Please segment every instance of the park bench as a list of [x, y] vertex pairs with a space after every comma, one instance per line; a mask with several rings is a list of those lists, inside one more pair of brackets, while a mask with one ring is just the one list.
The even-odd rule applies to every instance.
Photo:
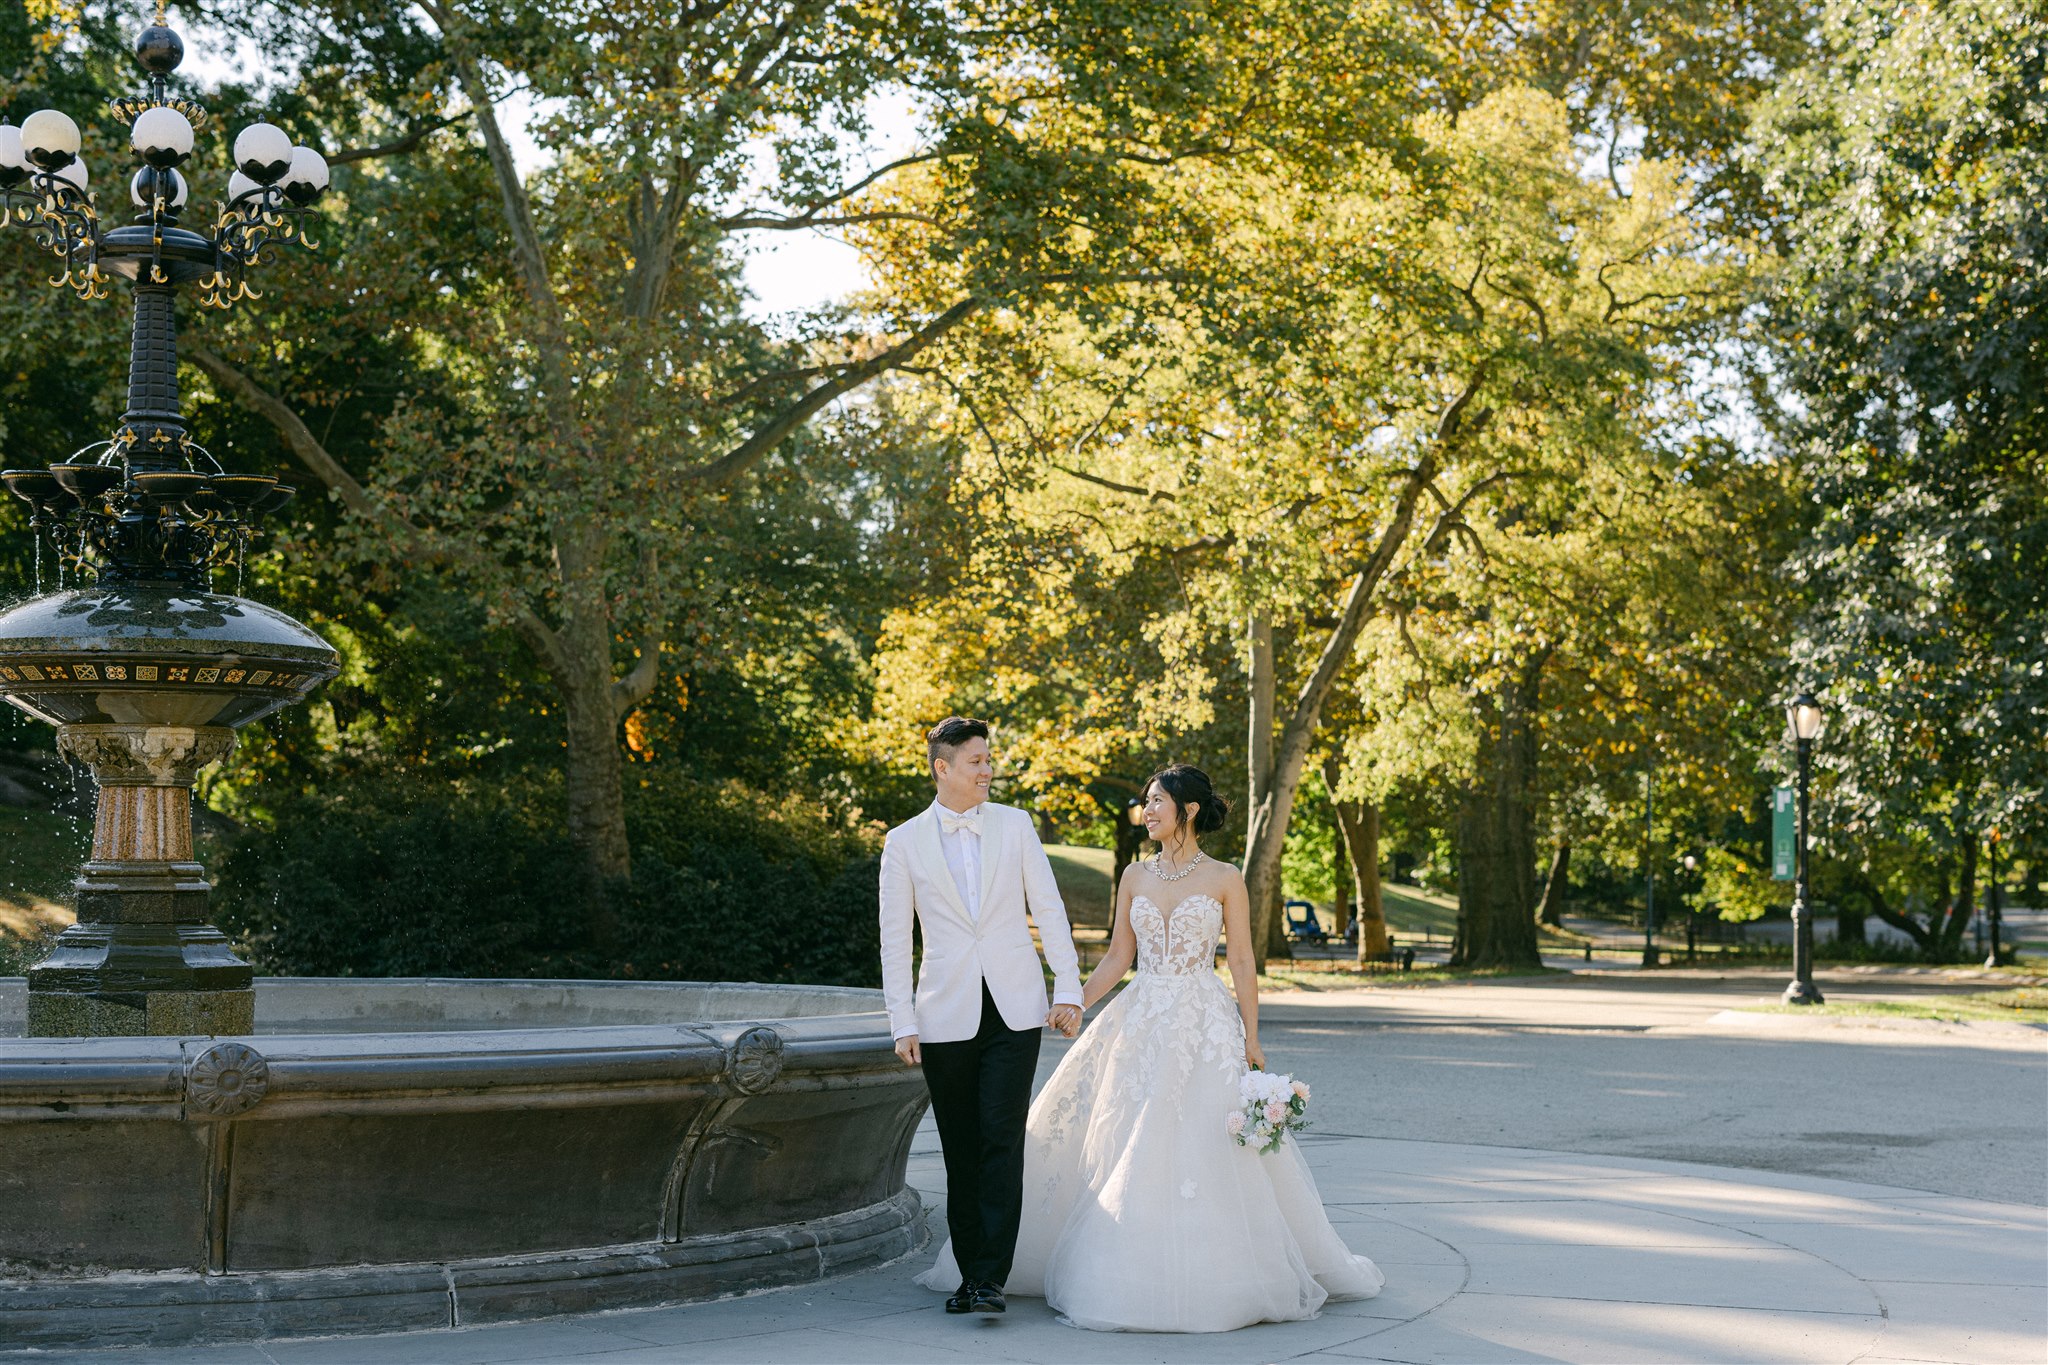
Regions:
[[1362, 960], [1369, 964], [1379, 964], [1393, 966], [1404, 972], [1412, 970], [1416, 954], [1412, 946], [1403, 948], [1390, 937], [1388, 950], [1368, 956]]

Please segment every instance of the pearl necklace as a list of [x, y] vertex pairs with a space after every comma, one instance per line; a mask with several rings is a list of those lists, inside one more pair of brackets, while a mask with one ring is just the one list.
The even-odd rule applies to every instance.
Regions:
[[1206, 856], [1198, 849], [1191, 860], [1179, 870], [1169, 873], [1163, 869], [1163, 849], [1150, 859], [1150, 867], [1156, 877], [1165, 882], [1172, 883], [1185, 878], [1199, 865], [1206, 860]]

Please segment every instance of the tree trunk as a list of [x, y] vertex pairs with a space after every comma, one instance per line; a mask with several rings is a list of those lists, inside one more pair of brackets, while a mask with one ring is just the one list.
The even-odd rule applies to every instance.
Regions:
[[1348, 845], [1342, 834], [1340, 820], [1333, 853], [1333, 887], [1331, 923], [1329, 931], [1333, 939], [1342, 940], [1350, 923], [1353, 880], [1348, 853]]
[[1924, 946], [1931, 960], [1942, 961], [1946, 921], [1953, 908], [1951, 893], [1953, 867], [1952, 860], [1944, 858], [1937, 863], [1935, 871], [1935, 887], [1928, 916]]
[[556, 542], [564, 610], [560, 626], [553, 631], [528, 629], [562, 700], [565, 716], [565, 759], [566, 833], [580, 853], [584, 886], [584, 913], [592, 947], [604, 959], [616, 958], [619, 946], [615, 902], [630, 881], [631, 861], [624, 811], [619, 733], [621, 688], [615, 677], [612, 654], [613, 630], [608, 601], [594, 570], [605, 550], [600, 538], [573, 534]]
[[1942, 960], [1952, 960], [1958, 955], [1962, 939], [1975, 908], [1979, 850], [1976, 830], [1966, 831], [1959, 841], [1958, 874], [1956, 893], [1940, 936]]
[[623, 805], [621, 764], [609, 658], [576, 660], [578, 678], [560, 680], [566, 731], [565, 778], [568, 835], [582, 856], [586, 901], [585, 909], [591, 943], [600, 955], [611, 958], [618, 950], [615, 898], [630, 881], [631, 865]]
[[[1880, 889], [1865, 872], [1853, 865], [1848, 865], [1845, 871], [1846, 882], [1861, 898], [1864, 906], [1882, 922], [1906, 934], [1922, 952], [1932, 956], [1937, 939], [1910, 909], [1902, 912], [1891, 907]], [[1857, 916], [1861, 919], [1861, 906]]]
[[1352, 871], [1358, 929], [1357, 960], [1363, 964], [1384, 954], [1390, 949], [1379, 876], [1379, 813], [1376, 805], [1358, 802], [1333, 802], [1337, 814], [1340, 834]]
[[1535, 712], [1541, 661], [1527, 665], [1521, 679], [1479, 698], [1480, 738], [1474, 777], [1462, 797], [1458, 819], [1459, 911], [1450, 965], [1464, 967], [1540, 967], [1541, 961], [1536, 938], [1534, 892], [1535, 843], [1531, 800], [1536, 760]]
[[1865, 905], [1853, 896], [1839, 896], [1835, 901], [1836, 922], [1835, 937], [1838, 942], [1868, 942]]
[[1562, 929], [1562, 911], [1568, 887], [1568, 873], [1571, 851], [1570, 841], [1561, 839], [1555, 844], [1549, 870], [1545, 880], [1539, 915], [1540, 924]]
[[1347, 815], [1341, 800], [1337, 800], [1337, 782], [1343, 781], [1343, 769], [1333, 754], [1323, 756], [1323, 790], [1329, 793], [1329, 809], [1337, 822], [1337, 849], [1331, 870], [1331, 936], [1341, 938], [1352, 922], [1352, 909], [1357, 906], [1356, 893], [1358, 879], [1352, 870], [1352, 835], [1342, 827]]
[[[1279, 914], [1282, 892], [1280, 861], [1288, 813], [1280, 809], [1274, 762], [1274, 736], [1277, 683], [1271, 620], [1254, 616], [1249, 629], [1249, 711], [1245, 869], [1254, 953], [1261, 969], [1269, 958], [1291, 956], [1285, 937], [1284, 917]], [[1290, 783], [1286, 803], [1291, 809], [1292, 787]]]

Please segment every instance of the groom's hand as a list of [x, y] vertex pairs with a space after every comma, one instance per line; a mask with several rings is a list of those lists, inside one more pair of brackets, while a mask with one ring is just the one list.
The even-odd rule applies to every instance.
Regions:
[[921, 1066], [921, 1053], [918, 1035], [914, 1034], [895, 1039], [895, 1052], [907, 1066]]
[[1071, 1004], [1060, 1004], [1052, 1007], [1047, 1018], [1047, 1025], [1057, 1030], [1070, 1039], [1079, 1031], [1083, 1016], [1080, 1008]]

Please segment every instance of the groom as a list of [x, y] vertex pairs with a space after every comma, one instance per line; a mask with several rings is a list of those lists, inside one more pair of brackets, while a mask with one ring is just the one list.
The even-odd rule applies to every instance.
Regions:
[[[948, 1187], [947, 1218], [963, 1283], [944, 1305], [949, 1313], [1005, 1312], [1002, 1285], [1009, 1275], [1021, 1218], [1025, 1129], [1042, 1028], [1050, 1025], [1070, 1037], [1080, 1028], [1082, 992], [1075, 949], [1052, 869], [1027, 812], [987, 801], [992, 769], [987, 724], [956, 715], [927, 733], [928, 761], [938, 796], [931, 807], [887, 834], [880, 870], [880, 938], [885, 998], [899, 1057], [924, 1071], [942, 1147]], [[1050, 1012], [1039, 958], [1026, 917], [1027, 909], [1038, 924], [1055, 985]], [[925, 952], [912, 1003], [912, 920], [921, 926]]]

